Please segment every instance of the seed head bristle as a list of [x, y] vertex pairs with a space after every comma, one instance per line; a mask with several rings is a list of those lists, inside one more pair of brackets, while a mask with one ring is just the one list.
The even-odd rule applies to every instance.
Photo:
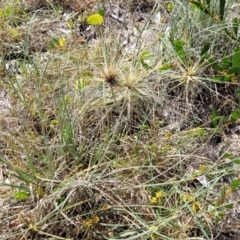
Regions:
[[118, 76], [118, 71], [114, 69], [110, 68], [107, 69], [106, 68], [103, 72], [103, 75], [105, 82], [109, 84], [110, 86], [114, 86], [118, 85], [117, 74]]

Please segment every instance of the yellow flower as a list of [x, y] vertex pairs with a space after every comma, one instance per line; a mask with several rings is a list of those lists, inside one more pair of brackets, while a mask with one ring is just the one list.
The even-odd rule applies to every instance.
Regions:
[[165, 195], [164, 194], [162, 191], [158, 191], [156, 194], [156, 198], [160, 199], [161, 198]]
[[197, 214], [198, 213], [200, 209], [200, 205], [199, 202], [195, 201], [192, 203], [192, 209], [195, 214]]
[[206, 165], [202, 165], [199, 167], [199, 171], [203, 172], [204, 171], [208, 168], [207, 167]]
[[183, 194], [182, 198], [187, 201], [193, 201], [193, 198], [188, 194]]
[[159, 191], [157, 192], [156, 192], [154, 197], [151, 198], [151, 203], [153, 204], [157, 204], [162, 197], [164, 196], [164, 192], [160, 191]]
[[158, 200], [156, 197], [152, 197], [151, 200], [152, 205], [153, 204], [157, 204]]
[[165, 133], [165, 137], [169, 138], [173, 135], [172, 134], [170, 131], [166, 131]]
[[83, 224], [84, 228], [89, 228], [94, 225], [98, 223], [99, 221], [99, 217], [98, 216], [94, 216], [90, 219], [86, 220]]
[[66, 43], [66, 38], [62, 37], [64, 38], [60, 38], [59, 41], [59, 45], [60, 47], [64, 47]]

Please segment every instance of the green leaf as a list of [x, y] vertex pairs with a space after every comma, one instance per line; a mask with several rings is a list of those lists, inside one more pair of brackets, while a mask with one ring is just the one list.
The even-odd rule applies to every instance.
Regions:
[[223, 155], [226, 159], [227, 158], [236, 164], [240, 165], [240, 159], [235, 157], [231, 154], [227, 152]]
[[227, 74], [238, 74], [239, 67], [231, 67], [227, 72]]
[[231, 78], [229, 77], [219, 76], [217, 76], [211, 79], [212, 82], [221, 83], [231, 82]]
[[140, 58], [142, 60], [147, 60], [152, 58], [152, 54], [147, 50], [145, 50], [141, 53]]
[[226, 153], [225, 152], [223, 156], [226, 158], [230, 159], [230, 160], [234, 159], [234, 156], [231, 154], [227, 152]]
[[147, 130], [151, 128], [147, 125], [143, 125], [145, 124], [138, 126], [138, 128], [142, 130]]
[[238, 34], [239, 22], [238, 18], [234, 18], [232, 22], [232, 25], [233, 31], [237, 37]]
[[206, 7], [208, 6], [206, 6], [200, 2], [191, 0], [190, 3], [191, 6], [207, 14], [210, 14], [210, 12], [208, 8]]
[[226, 56], [228, 57], [224, 57], [222, 60], [222, 65], [223, 69], [227, 69], [231, 66], [231, 62], [230, 57]]
[[200, 55], [203, 56], [207, 53], [210, 48], [210, 43], [206, 43], [203, 47], [201, 51]]
[[237, 111], [233, 111], [231, 114], [231, 121], [235, 122], [236, 121], [240, 118], [240, 112], [236, 110]]
[[19, 191], [15, 193], [13, 197], [15, 198], [13, 199], [20, 200], [25, 200], [29, 198], [29, 194], [25, 193], [27, 192], [21, 191]]
[[236, 159], [232, 161], [235, 162], [233, 163], [240, 165], [240, 159]]
[[210, 5], [211, 0], [206, 0], [207, 4]]
[[224, 207], [228, 209], [233, 209], [234, 205], [231, 203], [224, 205]]
[[190, 1], [190, 5], [195, 8], [199, 10], [201, 10], [200, 3], [196, 1]]
[[172, 65], [171, 64], [167, 64], [162, 66], [158, 69], [161, 71], [165, 71], [168, 70], [172, 68]]
[[224, 76], [222, 79], [223, 82], [231, 82], [232, 80], [232, 76]]
[[[240, 48], [238, 47], [237, 47], [233, 56], [232, 63], [232, 67], [240, 68], [238, 67], [240, 67]], [[238, 71], [237, 71], [234, 73], [238, 74]]]
[[98, 13], [96, 14], [90, 15], [87, 19], [87, 23], [91, 25], [100, 25], [102, 24], [104, 20], [102, 16]]
[[227, 187], [225, 186], [223, 186], [221, 190], [221, 199], [224, 199], [226, 195]]
[[104, 9], [100, 8], [98, 8], [97, 11], [97, 13], [103, 17], [105, 16], [105, 12]]
[[233, 181], [232, 181], [230, 185], [232, 191], [236, 190], [240, 185], [240, 179], [238, 179]]
[[204, 130], [201, 128], [200, 127], [197, 131], [200, 136], [203, 136], [204, 134]]
[[219, 120], [220, 116], [218, 114], [216, 109], [214, 108], [213, 108], [210, 116], [212, 125], [215, 129], [218, 125], [219, 124]]
[[173, 45], [174, 48], [177, 54], [181, 60], [185, 63], [186, 63], [186, 54], [184, 50], [182, 41], [180, 40], [178, 40], [174, 42]]
[[57, 48], [59, 46], [59, 42], [58, 39], [54, 38], [52, 38], [49, 43], [50, 44], [48, 44], [51, 49]]
[[207, 61], [211, 64], [212, 68], [218, 71], [222, 71], [222, 67], [213, 59], [212, 58], [208, 58]]
[[68, 94], [66, 95], [65, 96], [64, 101], [66, 106], [70, 104], [71, 100], [71, 96]]
[[226, 0], [220, 0], [220, 6], [219, 4], [220, 10], [219, 8], [220, 12], [220, 20], [223, 21], [225, 10], [225, 8]]
[[9, 7], [8, 6], [5, 10], [5, 14], [7, 18], [8, 17], [12, 14], [12, 9]]

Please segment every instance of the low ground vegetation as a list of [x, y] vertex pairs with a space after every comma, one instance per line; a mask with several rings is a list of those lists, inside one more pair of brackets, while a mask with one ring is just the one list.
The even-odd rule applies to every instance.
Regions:
[[0, 1], [0, 134], [0, 164], [1, 168], [0, 183], [0, 239], [141, 239], [145, 240], [162, 239], [239, 239], [239, 189], [240, 139], [239, 135], [240, 101], [240, 57], [239, 16], [240, 2], [232, 0], [226, 1], [213, 0], [179, 1], [148, 0], [56, 1], [50, 0], [30, 1], [26, 0], [14, 1]]

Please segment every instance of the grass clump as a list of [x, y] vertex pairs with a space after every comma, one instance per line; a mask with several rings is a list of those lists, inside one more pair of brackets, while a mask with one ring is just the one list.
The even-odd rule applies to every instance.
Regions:
[[[26, 19], [17, 31], [27, 38], [14, 40], [14, 36], [7, 37], [14, 46], [24, 41], [24, 56], [7, 55], [5, 50], [1, 52], [1, 75], [3, 79], [0, 92], [0, 129], [1, 193], [0, 236], [4, 239], [174, 239], [222, 239], [227, 236], [238, 237], [235, 225], [239, 182], [238, 175], [239, 155], [231, 140], [238, 141], [239, 101], [239, 50], [238, 21], [230, 14], [234, 1], [196, 1], [184, 2], [176, 0], [162, 3], [155, 1], [118, 1], [116, 6], [109, 1], [94, 2], [86, 11], [78, 10], [80, 17], [71, 9], [60, 7], [67, 15], [65, 19], [55, 7], [55, 2], [47, 1], [51, 6], [38, 6], [34, 10], [21, 13]], [[41, 38], [45, 45], [36, 48], [33, 43], [41, 39], [32, 25], [44, 27], [46, 38]], [[100, 23], [91, 24], [99, 9], [105, 10]], [[7, 18], [2, 18], [4, 32], [12, 25]], [[14, 65], [18, 71], [10, 71], [9, 65]], [[3, 13], [7, 12], [7, 6], [1, 6]], [[45, 16], [49, 20], [44, 22], [41, 16]], [[53, 24], [55, 31], [50, 27], [49, 22]], [[53, 14], [57, 20], [53, 21]]]

